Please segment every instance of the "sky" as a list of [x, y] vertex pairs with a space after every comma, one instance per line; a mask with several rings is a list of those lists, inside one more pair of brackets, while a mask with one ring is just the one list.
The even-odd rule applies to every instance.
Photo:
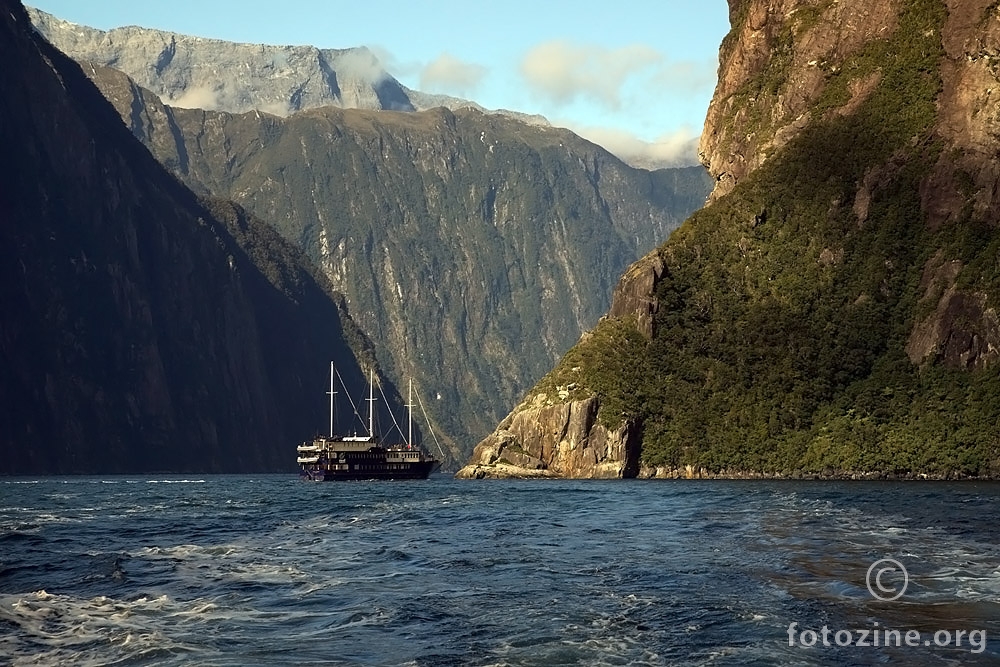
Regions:
[[65, 20], [103, 30], [130, 25], [238, 42], [342, 48], [366, 46], [376, 53], [386, 70], [408, 88], [470, 99], [489, 109], [507, 109], [544, 116], [554, 125], [565, 127], [635, 163], [648, 159], [659, 165], [696, 164], [698, 139], [716, 82], [718, 48], [729, 27], [727, 1], [692, 2], [688, 0], [578, 0], [574, 1], [514, 0], [486, 3], [473, 0], [351, 0], [169, 0], [165, 2], [138, 2], [131, 0], [30, 0], [26, 3]]

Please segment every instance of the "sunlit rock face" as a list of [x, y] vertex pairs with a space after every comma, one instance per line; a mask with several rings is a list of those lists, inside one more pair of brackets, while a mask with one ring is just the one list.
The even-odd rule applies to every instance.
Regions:
[[[828, 114], [850, 115], [878, 86], [883, 74], [877, 69], [852, 76], [852, 63], [875, 41], [887, 38], [898, 26], [903, 3], [896, 0], [841, 0], [837, 2], [792, 0], [730, 0], [730, 16], [734, 27], [720, 50], [719, 80], [707, 116], [700, 149], [702, 160], [716, 180], [713, 200], [728, 192], [807, 126]], [[961, 164], [973, 174], [975, 212], [996, 219], [999, 205], [996, 186], [1000, 162], [994, 149], [1000, 130], [1000, 93], [997, 62], [1000, 57], [1000, 18], [990, 0], [949, 0], [941, 37], [945, 52], [941, 65], [942, 90], [936, 132], [943, 140], [962, 149]], [[930, 179], [926, 196], [928, 212], [935, 218], [948, 217], [955, 201], [943, 172]], [[846, 82], [836, 99], [824, 95]], [[951, 165], [957, 156], [946, 158]]]
[[610, 479], [636, 476], [638, 469], [638, 443], [635, 429], [628, 424], [614, 430], [597, 423], [598, 401], [594, 398], [567, 402], [565, 394], [552, 397], [537, 394], [528, 406], [522, 406], [501, 423], [495, 432], [478, 444], [469, 463], [456, 474], [460, 478], [556, 477]]
[[280, 46], [240, 43], [183, 35], [154, 29], [132, 26], [103, 31], [67, 22], [39, 10], [28, 9], [32, 22], [41, 33], [62, 51], [75, 59], [113, 67], [127, 74], [141, 86], [155, 93], [166, 103], [179, 107], [229, 111], [235, 113], [257, 110], [283, 116], [300, 110], [325, 106], [366, 109], [414, 110], [405, 89], [385, 71], [372, 52], [363, 47], [346, 49], [320, 49], [310, 46]]

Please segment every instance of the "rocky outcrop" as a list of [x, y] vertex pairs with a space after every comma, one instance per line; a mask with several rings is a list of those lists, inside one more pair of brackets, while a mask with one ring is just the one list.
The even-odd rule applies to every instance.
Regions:
[[513, 478], [549, 477], [607, 479], [634, 477], [638, 471], [639, 457], [638, 429], [627, 423], [612, 431], [597, 421], [599, 401], [596, 397], [579, 400], [566, 400], [568, 393], [551, 397], [539, 394], [517, 408], [498, 426], [496, 431], [477, 445], [468, 464], [457, 473], [457, 478], [480, 479], [488, 477]]
[[[495, 431], [477, 445], [468, 462], [455, 476], [462, 479], [503, 478], [551, 478], [612, 479], [636, 477], [640, 472], [641, 427], [633, 420], [623, 419], [617, 427], [610, 428], [598, 418], [602, 400], [575, 380], [563, 385], [557, 385], [550, 391], [536, 389], [501, 422]], [[653, 321], [659, 307], [654, 295], [656, 283], [663, 275], [664, 263], [657, 253], [652, 253], [628, 269], [615, 288], [612, 305], [606, 317], [627, 322], [649, 340], [654, 334]], [[586, 345], [592, 334], [585, 332], [579, 344]], [[572, 367], [571, 374], [582, 369]]]
[[654, 295], [657, 282], [662, 277], [665, 266], [660, 254], [655, 252], [649, 254], [628, 268], [619, 281], [612, 296], [612, 303], [607, 316], [613, 318], [633, 318], [639, 331], [648, 339], [652, 339], [654, 332], [654, 321], [659, 305]]
[[943, 262], [939, 252], [925, 266], [920, 288], [923, 295], [917, 307], [931, 310], [929, 314], [917, 320], [911, 333], [906, 348], [907, 356], [915, 364], [939, 362], [949, 367], [969, 369], [982, 368], [997, 361], [1000, 356], [1000, 319], [995, 308], [988, 307], [988, 294], [960, 289], [956, 282], [963, 268], [962, 261]]
[[[609, 479], [636, 477], [640, 472], [640, 462], [642, 429], [635, 419], [623, 418], [612, 428], [600, 419], [601, 398], [583, 385], [582, 367], [570, 367], [567, 372], [576, 379], [552, 386], [550, 390], [538, 386], [497, 426], [496, 430], [477, 445], [468, 463], [455, 476], [462, 479], [551, 477], [560, 478]], [[625, 330], [637, 330], [648, 342], [655, 334], [654, 319], [659, 307], [654, 295], [657, 282], [663, 275], [664, 263], [657, 253], [652, 253], [628, 269], [614, 290], [613, 305], [604, 319], [622, 323]], [[594, 337], [590, 331], [581, 336], [578, 346], [586, 346]]]
[[[719, 81], [708, 111], [700, 146], [701, 159], [717, 182], [710, 199], [722, 197], [814, 121], [831, 114], [848, 115], [877, 88], [882, 75], [876, 70], [843, 83], [851, 74], [852, 61], [876, 40], [887, 38], [898, 26], [902, 1], [840, 0], [836, 2], [806, 2], [802, 0], [729, 0], [732, 30], [720, 49]], [[946, 57], [941, 65], [942, 90], [936, 133], [959, 153], [944, 153], [922, 192], [931, 224], [951, 219], [961, 210], [962, 187], [973, 193], [974, 214], [987, 220], [1000, 218], [1000, 161], [994, 149], [1000, 133], [1000, 116], [989, 111], [1000, 105], [1000, 14], [992, 0], [947, 0], [947, 19], [941, 35]]]
[[943, 224], [961, 222], [963, 217], [1000, 224], [1000, 155], [996, 150], [1000, 137], [1000, 50], [1000, 8], [990, 0], [947, 0], [948, 17], [941, 36], [945, 55], [941, 65], [942, 90], [940, 96], [936, 133], [950, 150], [943, 151], [930, 174], [924, 180], [921, 190], [923, 207], [927, 214], [929, 225], [936, 228]]
[[[720, 49], [719, 81], [708, 111], [699, 149], [704, 163], [717, 181], [712, 200], [726, 194], [823, 112], [817, 104], [830, 82], [849, 59], [872, 41], [891, 33], [897, 23], [900, 1], [841, 0], [837, 2], [805, 2], [801, 0], [729, 0], [732, 29]], [[845, 107], [855, 106], [871, 92], [876, 79], [862, 79], [851, 87], [849, 101], [843, 100]]]

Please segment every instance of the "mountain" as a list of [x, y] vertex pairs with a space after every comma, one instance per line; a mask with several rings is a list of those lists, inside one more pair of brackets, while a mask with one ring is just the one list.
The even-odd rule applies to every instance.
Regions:
[[330, 105], [349, 108], [414, 110], [405, 89], [384, 70], [373, 53], [364, 47], [345, 49], [320, 49], [309, 46], [276, 46], [230, 42], [184, 35], [134, 26], [102, 31], [61, 20], [37, 9], [29, 8], [29, 15], [38, 31], [65, 53], [76, 59], [113, 67], [127, 73], [140, 85], [152, 91], [169, 103], [182, 107], [224, 110], [239, 113], [258, 109], [283, 116], [299, 110]]
[[[421, 93], [400, 87], [365, 51], [337, 52], [312, 48], [236, 44], [132, 27], [104, 32], [68, 23], [37, 10], [30, 12], [37, 29], [64, 52], [79, 59], [134, 132], [166, 166], [198, 193], [232, 199], [276, 226], [285, 237], [303, 249], [347, 298], [357, 322], [370, 333], [389, 373], [434, 381], [432, 413], [458, 464], [498, 419], [607, 308], [616, 276], [704, 203], [712, 184], [703, 167], [650, 171], [633, 169], [600, 148], [537, 117], [508, 111], [488, 112], [470, 101]], [[323, 82], [342, 81], [354, 72], [357, 95], [349, 101]], [[200, 101], [216, 112], [167, 106], [162, 100], [181, 99], [187, 105]], [[216, 93], [199, 99], [189, 93], [211, 84]], [[299, 111], [284, 119], [261, 111]], [[365, 68], [352, 68], [365, 53]], [[396, 91], [379, 97], [375, 89]]]
[[661, 241], [708, 196], [710, 180], [702, 167], [651, 172], [633, 169], [600, 148], [566, 131], [468, 109], [454, 112], [441, 108], [415, 113], [318, 108], [283, 118], [257, 112], [238, 114], [172, 108], [116, 70], [87, 65], [85, 69], [116, 107], [131, 129], [167, 167], [198, 192], [232, 199], [276, 226], [283, 236], [305, 251], [347, 299], [356, 322], [371, 336], [390, 376], [418, 378], [436, 399], [427, 407], [458, 461], [465, 461], [472, 447], [608, 306], [615, 279], [626, 266]]
[[1000, 7], [989, 0], [841, 0], [837, 2], [730, 0], [731, 31], [721, 46], [719, 81], [702, 136], [702, 155], [717, 183], [710, 204], [687, 220], [663, 245], [624, 272], [609, 311], [476, 449], [461, 477], [516, 475], [706, 477], [997, 477], [1000, 473], [1000, 317], [1000, 176], [998, 96], [1000, 89]]
[[408, 97], [416, 111], [425, 111], [438, 107], [442, 107], [455, 111], [470, 109], [486, 114], [506, 116], [530, 125], [536, 125], [550, 127], [551, 123], [543, 116], [539, 114], [531, 114], [505, 109], [490, 110], [472, 101], [447, 95], [426, 93], [405, 88]]
[[328, 361], [334, 359], [353, 388], [364, 386], [361, 364], [372, 367], [371, 346], [347, 315], [343, 300], [301, 253], [241, 207], [216, 199], [199, 199], [164, 169], [126, 129], [115, 110], [76, 65], [37, 34], [19, 2], [0, 0], [0, 92], [0, 140], [4, 147], [0, 179], [0, 474], [171, 472], [234, 472], [294, 470], [294, 445], [325, 426]]
[[450, 96], [424, 93], [402, 86], [367, 48], [321, 49], [310, 46], [284, 46], [230, 42], [132, 26], [103, 31], [65, 21], [29, 6], [28, 12], [37, 30], [62, 51], [77, 60], [117, 69], [171, 106], [243, 113], [256, 110], [284, 117], [297, 111], [327, 106], [375, 110], [418, 111], [440, 106], [454, 110], [471, 108], [486, 113], [512, 117], [531, 124], [549, 125], [545, 117], [506, 110], [488, 110], [471, 101]]

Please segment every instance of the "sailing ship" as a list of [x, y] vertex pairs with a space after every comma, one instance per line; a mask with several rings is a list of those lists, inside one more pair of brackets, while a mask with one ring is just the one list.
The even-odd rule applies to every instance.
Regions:
[[363, 435], [338, 435], [335, 431], [335, 386], [336, 368], [331, 361], [330, 384], [330, 424], [328, 436], [320, 436], [297, 446], [297, 462], [301, 467], [300, 477], [312, 481], [395, 479], [425, 479], [440, 466], [440, 462], [413, 444], [413, 426], [412, 419], [413, 403], [412, 381], [410, 381], [407, 405], [408, 419], [408, 435], [403, 443], [384, 445], [375, 434], [374, 423], [374, 373], [370, 373], [369, 390], [368, 433]]

